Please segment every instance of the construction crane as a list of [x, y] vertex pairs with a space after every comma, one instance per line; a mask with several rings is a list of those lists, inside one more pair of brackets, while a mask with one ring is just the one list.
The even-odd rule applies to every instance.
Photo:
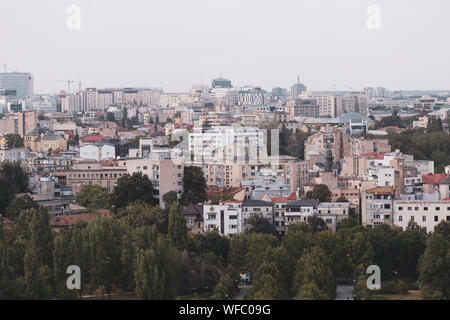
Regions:
[[68, 86], [68, 92], [66, 93], [70, 94], [70, 85], [71, 83], [75, 83], [75, 81], [73, 80], [51, 80], [54, 82], [66, 82]]

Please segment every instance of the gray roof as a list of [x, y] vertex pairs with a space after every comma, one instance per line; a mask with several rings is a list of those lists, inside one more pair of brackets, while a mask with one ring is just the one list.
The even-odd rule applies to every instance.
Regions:
[[271, 202], [269, 202], [261, 200], [244, 200], [242, 204], [242, 207], [256, 207], [260, 206], [263, 207], [267, 206], [271, 206], [274, 204]]
[[296, 207], [310, 207], [317, 208], [318, 204], [319, 204], [319, 200], [315, 199], [307, 199], [303, 200], [297, 200], [288, 202], [286, 206], [287, 208]]

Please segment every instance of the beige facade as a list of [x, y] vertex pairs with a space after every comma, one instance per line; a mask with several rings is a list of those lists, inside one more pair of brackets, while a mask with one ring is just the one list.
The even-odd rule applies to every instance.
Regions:
[[171, 160], [151, 159], [146, 158], [142, 159], [126, 159], [119, 162], [125, 166], [127, 171], [130, 175], [136, 172], [141, 172], [149, 177], [153, 184], [154, 192], [154, 196], [159, 199], [159, 203], [162, 208], [164, 208], [163, 196], [167, 193], [171, 191], [177, 192], [179, 200], [181, 198], [183, 190], [184, 165], [175, 163]]

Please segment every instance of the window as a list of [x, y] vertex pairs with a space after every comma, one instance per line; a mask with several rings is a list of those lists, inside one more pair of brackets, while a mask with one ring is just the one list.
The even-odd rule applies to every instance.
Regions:
[[410, 221], [414, 221], [414, 216], [410, 216]]
[[438, 216], [434, 216], [434, 221], [437, 222], [438, 220]]
[[399, 216], [399, 221], [402, 222], [402, 216]]
[[426, 216], [423, 216], [422, 219], [423, 222], [427, 221], [426, 220]]
[[398, 207], [398, 209], [399, 211], [403, 211], [403, 207]]
[[436, 211], [440, 211], [440, 207], [436, 207]]
[[428, 207], [424, 207], [424, 211], [428, 211]]

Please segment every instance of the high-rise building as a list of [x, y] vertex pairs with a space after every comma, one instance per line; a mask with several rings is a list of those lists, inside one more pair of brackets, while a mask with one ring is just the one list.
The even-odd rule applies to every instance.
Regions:
[[13, 73], [0, 73], [0, 89], [7, 90], [15, 90], [18, 98], [32, 97], [33, 93], [33, 76], [29, 73], [11, 72]]
[[292, 99], [296, 99], [300, 98], [300, 94], [308, 89], [306, 87], [304, 84], [300, 83], [300, 78], [298, 78], [298, 82], [291, 87], [291, 97]]

